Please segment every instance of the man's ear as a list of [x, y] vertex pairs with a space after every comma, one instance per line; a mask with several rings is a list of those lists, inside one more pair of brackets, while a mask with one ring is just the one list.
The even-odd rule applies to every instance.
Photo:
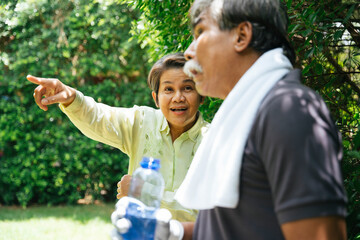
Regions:
[[153, 90], [152, 92], [152, 96], [155, 103], [158, 108], [159, 108], [158, 102], [157, 95]]
[[245, 22], [241, 22], [235, 29], [233, 29], [235, 36], [235, 41], [234, 45], [235, 49], [237, 52], [241, 52], [247, 48], [250, 44], [252, 37], [252, 26], [250, 22], [246, 21]]

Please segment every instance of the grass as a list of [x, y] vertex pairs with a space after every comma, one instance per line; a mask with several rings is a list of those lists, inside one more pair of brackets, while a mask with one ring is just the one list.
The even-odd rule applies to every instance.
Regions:
[[110, 240], [109, 234], [113, 227], [110, 220], [110, 214], [114, 211], [115, 207], [114, 203], [106, 203], [108, 204], [90, 205], [62, 206], [34, 206], [24, 209], [20, 207], [8, 207], [0, 206], [0, 240], [41, 240], [43, 239], [50, 240]]

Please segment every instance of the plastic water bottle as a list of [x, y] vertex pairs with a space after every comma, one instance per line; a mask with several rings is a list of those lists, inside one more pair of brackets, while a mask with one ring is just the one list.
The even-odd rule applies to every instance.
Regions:
[[160, 205], [164, 189], [164, 180], [162, 176], [159, 172], [160, 165], [160, 161], [161, 160], [147, 157], [143, 157], [139, 168], [135, 170], [130, 183], [129, 196], [131, 200], [127, 208], [125, 218], [131, 221], [131, 226], [128, 232], [122, 235], [124, 239], [129, 240], [150, 240], [154, 239], [154, 235], [156, 226], [156, 219], [155, 214]]

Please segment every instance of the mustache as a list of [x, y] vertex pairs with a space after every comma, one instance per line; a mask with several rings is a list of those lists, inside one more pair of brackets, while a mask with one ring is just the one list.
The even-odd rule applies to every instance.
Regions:
[[197, 73], [201, 73], [203, 72], [202, 68], [196, 61], [191, 59], [192, 60], [187, 61], [184, 66], [183, 70], [185, 74], [192, 78], [194, 77], [194, 73], [193, 75], [192, 71], [196, 71]]

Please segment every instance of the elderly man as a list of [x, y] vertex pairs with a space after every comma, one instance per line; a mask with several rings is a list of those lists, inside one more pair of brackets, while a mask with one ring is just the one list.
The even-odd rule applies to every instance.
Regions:
[[315, 92], [300, 84], [301, 70], [294, 70], [292, 64], [296, 58], [287, 36], [287, 16], [279, 0], [195, 0], [190, 12], [195, 39], [185, 53], [187, 60], [185, 71], [194, 77], [196, 87], [200, 94], [225, 99], [214, 119], [207, 135], [201, 143], [186, 177], [175, 197], [184, 207], [200, 210], [193, 232], [193, 239], [215, 240], [220, 239], [346, 239], [346, 225], [344, 219], [346, 212], [346, 196], [341, 175], [340, 162], [342, 156], [341, 139], [324, 102]]

